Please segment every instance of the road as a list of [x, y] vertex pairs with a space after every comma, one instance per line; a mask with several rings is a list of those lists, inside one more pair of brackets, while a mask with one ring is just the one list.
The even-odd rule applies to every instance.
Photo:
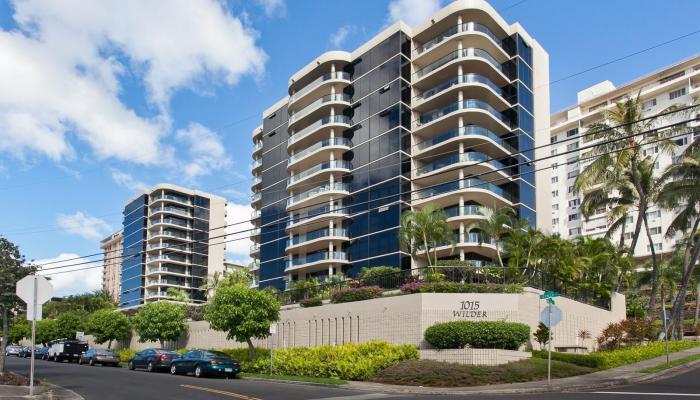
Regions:
[[[146, 399], [150, 398], [207, 400], [214, 399], [264, 400], [273, 399], [289, 400], [306, 399], [324, 400], [423, 399], [431, 399], [439, 396], [414, 396], [373, 393], [324, 386], [282, 382], [239, 379], [196, 378], [191, 376], [173, 376], [167, 373], [150, 373], [143, 371], [130, 371], [126, 368], [94, 367], [83, 365], [36, 361], [36, 377], [75, 391], [87, 400]], [[530, 395], [456, 396], [447, 395], [438, 397], [446, 399], [483, 399], [562, 400], [628, 400], [633, 399], [666, 400], [680, 398], [700, 398], [700, 369], [694, 369], [680, 375], [659, 381], [596, 392], [535, 394]], [[9, 358], [7, 364], [9, 370], [28, 375], [29, 360]]]

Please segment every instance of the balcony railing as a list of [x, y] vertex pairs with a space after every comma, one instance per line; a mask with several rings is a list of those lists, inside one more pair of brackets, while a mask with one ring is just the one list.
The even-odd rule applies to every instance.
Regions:
[[289, 219], [287, 223], [287, 228], [296, 225], [294, 224], [302, 223], [309, 219], [313, 218], [320, 215], [327, 214], [341, 215], [344, 216], [349, 215], [349, 211], [348, 207], [336, 207], [332, 208], [328, 206], [324, 206], [303, 213], [295, 214]]
[[186, 270], [185, 268], [176, 268], [164, 266], [159, 267], [149, 267], [147, 271], [147, 273], [155, 273], [160, 272], [171, 273], [176, 274], [189, 275]]
[[261, 234], [261, 229], [259, 228], [255, 228], [251, 230], [250, 231], [250, 236], [252, 237], [257, 236]]
[[294, 204], [316, 195], [324, 192], [335, 191], [342, 191], [349, 192], [349, 185], [342, 183], [337, 183], [333, 184], [329, 184], [317, 187], [310, 190], [291, 197], [287, 201], [287, 206], [290, 206]]
[[191, 251], [191, 247], [187, 244], [181, 243], [156, 243], [148, 246], [148, 250], [153, 250], [166, 249], [170, 248], [179, 250], [184, 251]]
[[186, 221], [181, 220], [172, 218], [161, 218], [163, 219], [150, 220], [152, 225], [159, 224], [169, 224], [189, 228], [189, 223]]
[[257, 159], [253, 161], [252, 169], [254, 170], [262, 167], [262, 159]]
[[171, 254], [163, 254], [159, 255], [149, 256], [146, 260], [150, 262], [153, 261], [171, 261], [187, 263], [189, 258], [185, 257], [178, 256]]
[[176, 214], [188, 217], [191, 217], [192, 215], [190, 211], [185, 209], [175, 207], [165, 206], [166, 207], [155, 208], [151, 208], [151, 212], [150, 215], [153, 215], [160, 212], [167, 212]]
[[350, 117], [343, 115], [334, 115], [332, 116], [327, 116], [320, 119], [299, 131], [294, 133], [288, 140], [288, 144], [294, 143], [306, 137], [320, 128], [327, 125], [336, 124], [342, 124], [351, 125]]
[[259, 252], [260, 248], [260, 244], [256, 243], [250, 246], [250, 253], [255, 253]]
[[322, 97], [308, 105], [298, 112], [293, 114], [289, 118], [288, 124], [290, 125], [299, 119], [304, 117], [312, 112], [319, 106], [326, 103], [335, 102], [345, 102], [350, 103], [351, 99], [350, 95], [344, 94], [331, 94]]
[[316, 165], [306, 170], [292, 176], [288, 177], [288, 185], [290, 185], [301, 180], [318, 172], [327, 169], [343, 169], [352, 170], [352, 165], [349, 161], [339, 160], [335, 161], [327, 161]]
[[473, 22], [468, 22], [453, 27], [441, 33], [434, 38], [418, 47], [415, 52], [416, 55], [421, 54], [450, 37], [462, 32], [480, 32], [485, 34], [491, 38], [498, 46], [502, 46], [502, 42], [487, 26]]
[[492, 160], [485, 154], [478, 152], [467, 152], [460, 154], [455, 154], [445, 157], [416, 169], [416, 175], [418, 176], [423, 175], [448, 166], [454, 164], [466, 162], [475, 162], [488, 164], [500, 170], [509, 175], [512, 173], [498, 160]]
[[295, 101], [302, 97], [317, 87], [324, 82], [330, 80], [345, 80], [349, 81], [351, 78], [349, 73], [341, 71], [331, 72], [323, 75], [317, 78], [306, 85], [290, 97], [290, 103]]
[[153, 280], [149, 280], [147, 281], [148, 285], [171, 285], [189, 287], [191, 286], [189, 282], [179, 281], [170, 280], [164, 279], [155, 279]]
[[251, 195], [251, 202], [255, 203], [256, 202], [261, 200], [262, 194], [261, 192], [256, 192]]
[[317, 262], [322, 261], [348, 261], [346, 252], [335, 251], [337, 252], [321, 252], [315, 253], [300, 257], [295, 257], [290, 260], [288, 260], [287, 269], [290, 269], [308, 264]]
[[419, 200], [458, 190], [471, 188], [485, 190], [489, 191], [512, 202], [514, 200], [514, 196], [500, 187], [491, 183], [485, 182], [480, 179], [474, 178], [470, 178], [447, 183], [424, 189], [416, 191], [414, 199]]
[[418, 122], [418, 126], [424, 125], [444, 116], [459, 110], [470, 109], [478, 109], [487, 111], [497, 119], [502, 122], [507, 126], [514, 129], [514, 125], [511, 119], [484, 101], [473, 99], [468, 99], [463, 101], [451, 104], [440, 109], [421, 115]]
[[261, 211], [259, 210], [254, 210], [251, 214], [251, 219], [254, 220], [259, 219], [261, 216]]
[[263, 146], [263, 144], [262, 140], [255, 142], [254, 148], [253, 150], [254, 152], [258, 152], [258, 151], [262, 150]]
[[431, 138], [417, 144], [416, 148], [420, 151], [456, 137], [476, 135], [477, 136], [483, 136], [491, 139], [500, 145], [512, 152], [517, 152], [517, 150], [505, 140], [500, 137], [488, 129], [474, 125], [464, 127], [451, 130], [447, 132]]
[[306, 242], [326, 237], [342, 237], [347, 238], [348, 233], [346, 229], [342, 228], [337, 228], [335, 229], [322, 229], [314, 231], [299, 235], [294, 236], [291, 241], [291, 245], [297, 245]]
[[461, 216], [482, 216], [483, 214], [481, 211], [481, 206], [473, 205], [466, 205], [468, 206], [458, 207], [460, 206], [446, 208], [444, 210], [448, 218], [451, 218]]
[[503, 90], [489, 79], [483, 75], [475, 74], [467, 74], [465, 75], [459, 75], [436, 86], [423, 92], [415, 97], [421, 100], [425, 100], [439, 93], [448, 89], [453, 86], [465, 83], [478, 83], [486, 85], [503, 97]]
[[466, 48], [452, 52], [447, 55], [442, 57], [436, 61], [415, 72], [416, 77], [419, 78], [431, 72], [436, 70], [454, 60], [463, 58], [474, 57], [483, 59], [489, 63], [498, 71], [503, 72], [503, 67], [488, 51], [478, 48]]
[[299, 160], [319, 149], [324, 147], [337, 146], [342, 146], [351, 147], [352, 145], [351, 141], [346, 138], [334, 138], [322, 140], [293, 155], [288, 158], [288, 166]]
[[159, 230], [161, 231], [150, 231], [150, 237], [161, 236], [173, 237], [190, 240], [189, 239], [189, 235], [188, 235], [184, 233], [177, 232], [164, 230]]
[[171, 195], [157, 195], [153, 197], [152, 198], [152, 202], [163, 200], [177, 201], [178, 202], [187, 204], [191, 204], [191, 201], [188, 199], [183, 197]]

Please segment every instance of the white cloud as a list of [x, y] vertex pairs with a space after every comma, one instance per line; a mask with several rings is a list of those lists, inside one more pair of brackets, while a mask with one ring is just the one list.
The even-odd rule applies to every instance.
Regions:
[[[143, 164], [168, 163], [174, 150], [161, 142], [169, 129], [168, 101], [174, 92], [185, 87], [196, 88], [202, 82], [222, 82], [234, 86], [243, 75], [261, 76], [267, 55], [256, 44], [257, 34], [229, 11], [223, 3], [215, 0], [91, 1], [72, 0], [58, 1], [27, 0], [14, 2], [15, 18], [20, 30], [8, 31], [0, 30], [0, 77], [0, 149], [21, 158], [28, 152], [35, 152], [55, 160], [74, 157], [76, 150], [69, 140], [74, 136], [88, 143], [99, 158], [112, 158]], [[121, 88], [120, 79], [127, 74], [143, 81], [150, 103], [156, 106], [157, 113], [150, 117], [140, 116], [120, 101]]]
[[286, 7], [285, 0], [255, 0], [258, 5], [262, 7], [265, 13], [268, 17], [273, 16], [284, 16], [286, 13]]
[[357, 27], [353, 25], [345, 25], [340, 27], [337, 31], [332, 34], [329, 39], [330, 44], [335, 48], [341, 48], [349, 36], [357, 31]]
[[150, 187], [146, 183], [135, 178], [131, 174], [127, 173], [117, 170], [113, 170], [111, 174], [113, 180], [118, 184], [133, 192], [145, 190]]
[[[252, 210], [249, 204], [238, 204], [229, 202], [226, 207], [227, 216], [226, 221], [227, 226], [226, 231], [227, 237], [226, 252], [227, 258], [234, 259], [245, 265], [250, 261], [250, 247], [253, 243], [250, 239], [250, 230], [254, 227], [250, 221]], [[242, 239], [240, 240], [232, 240], [234, 239]], [[244, 221], [243, 223], [237, 223]]]
[[181, 129], [177, 131], [176, 139], [184, 145], [188, 149], [191, 159], [188, 164], [183, 166], [183, 171], [187, 180], [192, 180], [203, 175], [209, 175], [213, 172], [220, 170], [231, 165], [231, 161], [223, 144], [220, 137], [215, 133], [207, 128], [197, 123], [190, 123], [187, 129]]
[[439, 10], [441, 6], [441, 0], [392, 0], [388, 6], [388, 19], [390, 23], [401, 21], [405, 22], [407, 25], [412, 26], [424, 21]]
[[95, 240], [100, 240], [110, 233], [112, 229], [111, 226], [101, 219], [96, 217], [92, 217], [79, 211], [73, 214], [58, 214], [56, 220], [58, 225], [67, 232], [73, 234], [80, 236], [86, 239]]
[[[79, 271], [48, 275], [53, 288], [53, 295], [58, 297], [89, 292], [102, 289], [102, 281], [103, 269], [99, 266], [103, 261], [98, 261], [93, 264], [87, 264], [79, 266], [67, 267], [63, 269], [53, 270], [48, 270], [44, 272], [38, 272], [39, 276], [60, 271], [69, 271], [79, 269]], [[48, 259], [36, 260], [32, 262], [36, 264], [56, 263], [47, 265], [45, 268], [49, 268], [60, 267], [73, 264], [81, 261], [68, 261], [80, 256], [78, 254], [68, 253], [61, 253], [57, 257]], [[85, 268], [94, 266], [95, 268], [84, 269]]]

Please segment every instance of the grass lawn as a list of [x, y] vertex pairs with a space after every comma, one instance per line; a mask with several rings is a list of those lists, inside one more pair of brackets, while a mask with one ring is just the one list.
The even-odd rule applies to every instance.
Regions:
[[[372, 380], [379, 383], [414, 386], [448, 387], [475, 386], [493, 384], [523, 382], [547, 379], [547, 360], [532, 358], [498, 366], [475, 366], [441, 362], [429, 360], [410, 360], [388, 368], [378, 373]], [[564, 362], [552, 361], [552, 378], [561, 378], [589, 373], [595, 370]]]
[[663, 363], [656, 366], [643, 369], [639, 370], [639, 372], [646, 373], [654, 373], [662, 371], [670, 368], [688, 363], [693, 361], [700, 360], [700, 354], [696, 354], [689, 356], [685, 357], [671, 361], [669, 364]]
[[341, 379], [331, 378], [323, 378], [300, 376], [274, 375], [265, 374], [249, 373], [240, 373], [239, 376], [243, 378], [258, 378], [276, 380], [293, 381], [324, 384], [338, 385], [342, 385], [347, 383], [347, 381]]

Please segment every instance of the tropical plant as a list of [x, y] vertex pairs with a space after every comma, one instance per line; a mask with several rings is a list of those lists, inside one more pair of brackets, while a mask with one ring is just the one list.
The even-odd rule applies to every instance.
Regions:
[[112, 340], [116, 340], [128, 338], [131, 333], [131, 328], [128, 318], [122, 313], [115, 310], [99, 310], [90, 315], [86, 325], [86, 329], [88, 333], [94, 336], [96, 343], [108, 343], [107, 349], [111, 349]]
[[473, 230], [477, 230], [481, 233], [479, 236], [479, 244], [486, 240], [493, 240], [492, 244], [496, 247], [496, 252], [500, 268], [504, 267], [501, 244], [502, 240], [512, 232], [514, 224], [514, 219], [516, 215], [515, 210], [509, 207], [505, 207], [494, 209], [488, 207], [480, 206], [478, 209], [479, 214], [485, 217], [476, 221], [468, 225], [465, 229], [468, 233]]
[[186, 303], [190, 302], [190, 295], [184, 289], [174, 288], [171, 287], [167, 289], [166, 293], [169, 298], [174, 301], [182, 303]]
[[231, 286], [220, 286], [205, 309], [205, 319], [209, 322], [212, 329], [225, 332], [228, 339], [247, 343], [251, 359], [258, 358], [252, 342], [253, 338], [262, 339], [268, 337], [271, 324], [279, 320], [280, 303], [269, 291], [251, 289], [248, 285], [239, 283]]
[[84, 315], [76, 311], [68, 311], [60, 314], [56, 320], [56, 324], [57, 334], [59, 338], [76, 339], [76, 332], [84, 331], [85, 326]]
[[139, 342], [156, 341], [160, 342], [160, 347], [164, 347], [165, 341], [174, 341], [180, 338], [187, 330], [185, 306], [169, 302], [162, 301], [149, 303], [145, 305], [132, 317], [132, 321], [134, 329], [139, 336]]
[[94, 292], [67, 296], [58, 301], [50, 301], [43, 305], [43, 317], [46, 318], [54, 319], [64, 312], [75, 312], [83, 316], [87, 315], [101, 309], [115, 309], [116, 305], [105, 291], [96, 291]]
[[548, 326], [542, 322], [539, 322], [537, 329], [533, 334], [535, 341], [539, 343], [541, 350], [544, 350], [545, 346], [549, 343], [550, 337], [550, 330]]
[[[443, 243], [454, 244], [453, 234], [447, 223], [447, 216], [443, 209], [433, 204], [429, 204], [419, 210], [410, 210], [403, 213], [401, 217], [399, 232], [399, 241], [402, 249], [408, 251], [414, 256], [419, 252], [423, 252], [426, 254], [429, 266], [433, 266], [437, 260], [437, 248]], [[431, 251], [434, 253], [431, 258]]]

